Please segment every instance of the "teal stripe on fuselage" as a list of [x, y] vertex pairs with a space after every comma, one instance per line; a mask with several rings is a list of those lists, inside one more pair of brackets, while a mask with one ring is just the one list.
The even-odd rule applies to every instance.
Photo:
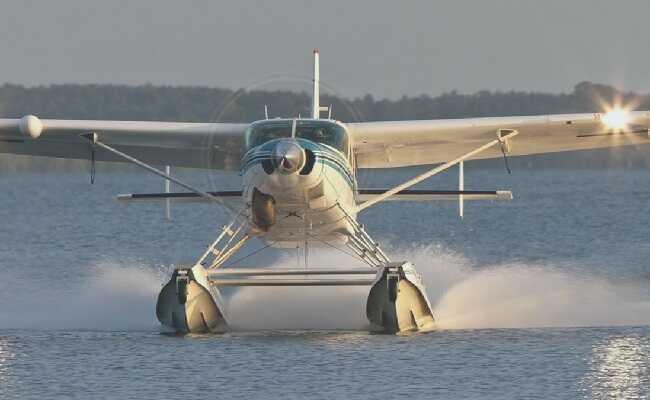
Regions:
[[316, 162], [320, 162], [321, 163], [329, 166], [334, 170], [336, 171], [345, 178], [349, 185], [355, 190], [355, 186], [354, 181], [351, 175], [347, 169], [345, 169], [341, 168], [339, 164], [331, 161], [327, 159], [320, 158], [317, 156]]
[[[295, 139], [302, 148], [312, 151], [316, 158], [316, 162], [324, 164], [336, 171], [344, 177], [351, 187], [355, 188], [355, 180], [346, 157], [339, 151], [331, 147], [305, 139], [299, 138]], [[241, 173], [244, 174], [253, 166], [259, 164], [265, 159], [269, 159], [278, 140], [272, 140], [261, 145], [256, 148], [252, 149], [245, 154], [242, 160], [242, 165]]]

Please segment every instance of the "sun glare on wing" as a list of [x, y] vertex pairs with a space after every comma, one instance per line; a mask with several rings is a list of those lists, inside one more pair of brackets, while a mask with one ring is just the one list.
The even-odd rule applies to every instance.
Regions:
[[627, 126], [630, 120], [630, 116], [629, 111], [620, 107], [616, 107], [602, 115], [601, 120], [609, 129], [616, 131], [620, 131], [624, 130]]

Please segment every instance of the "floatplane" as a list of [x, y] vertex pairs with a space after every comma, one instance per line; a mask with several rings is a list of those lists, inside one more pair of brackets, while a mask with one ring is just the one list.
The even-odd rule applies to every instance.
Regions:
[[[264, 119], [250, 123], [203, 123], [40, 119], [32, 114], [16, 119], [0, 119], [0, 152], [75, 159], [95, 161], [130, 162], [165, 179], [165, 192], [121, 195], [117, 199], [126, 202], [150, 201], [179, 202], [213, 202], [224, 206], [233, 217], [193, 265], [175, 269], [157, 298], [156, 315], [162, 324], [179, 332], [216, 332], [228, 329], [228, 316], [220, 288], [227, 286], [324, 286], [361, 285], [370, 287], [365, 312], [371, 324], [386, 332], [424, 331], [435, 329], [435, 317], [421, 277], [409, 260], [392, 260], [356, 218], [361, 212], [384, 201], [458, 201], [461, 218], [465, 200], [510, 200], [513, 196], [508, 190], [470, 191], [464, 189], [464, 161], [569, 151], [649, 143], [650, 112], [628, 110], [617, 107], [598, 113], [432, 120], [346, 123], [333, 119], [331, 106], [322, 108], [319, 99], [319, 52], [314, 50], [313, 91], [310, 117]], [[252, 238], [257, 238], [273, 246], [287, 248], [304, 247], [305, 268], [249, 268], [224, 265]], [[170, 166], [211, 169], [240, 170], [243, 184], [242, 191], [209, 192], [195, 187], [170, 174]], [[395, 187], [384, 189], [365, 189], [357, 187], [357, 169], [402, 167], [431, 164], [431, 169]], [[311, 247], [344, 247], [348, 253], [368, 264], [363, 268], [308, 268], [308, 252]], [[458, 191], [414, 190], [410, 187], [456, 166], [459, 173]], [[169, 192], [169, 182], [188, 190], [183, 192]]]

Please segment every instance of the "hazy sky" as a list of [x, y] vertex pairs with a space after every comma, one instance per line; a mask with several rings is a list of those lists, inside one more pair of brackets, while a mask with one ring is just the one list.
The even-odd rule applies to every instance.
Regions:
[[50, 1], [2, 0], [0, 7], [0, 82], [35, 84], [79, 82], [141, 84], [202, 85], [238, 88], [265, 81], [272, 75], [308, 78], [311, 74], [311, 51], [315, 46], [321, 49], [321, 78], [340, 94], [349, 97], [369, 93], [377, 97], [441, 93], [453, 89], [469, 93], [480, 89], [570, 91], [575, 83], [584, 80], [614, 84], [629, 90], [650, 91], [650, 1], [598, 1], [594, 0], [532, 1], [407, 1], [387, 0], [251, 1], [114, 1], [64, 0]]

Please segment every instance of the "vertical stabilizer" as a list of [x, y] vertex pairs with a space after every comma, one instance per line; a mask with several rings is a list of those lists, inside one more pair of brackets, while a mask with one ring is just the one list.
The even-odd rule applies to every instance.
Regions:
[[319, 119], [320, 115], [319, 90], [319, 50], [315, 48], [313, 52], [314, 58], [313, 85], [312, 110], [312, 118]]

